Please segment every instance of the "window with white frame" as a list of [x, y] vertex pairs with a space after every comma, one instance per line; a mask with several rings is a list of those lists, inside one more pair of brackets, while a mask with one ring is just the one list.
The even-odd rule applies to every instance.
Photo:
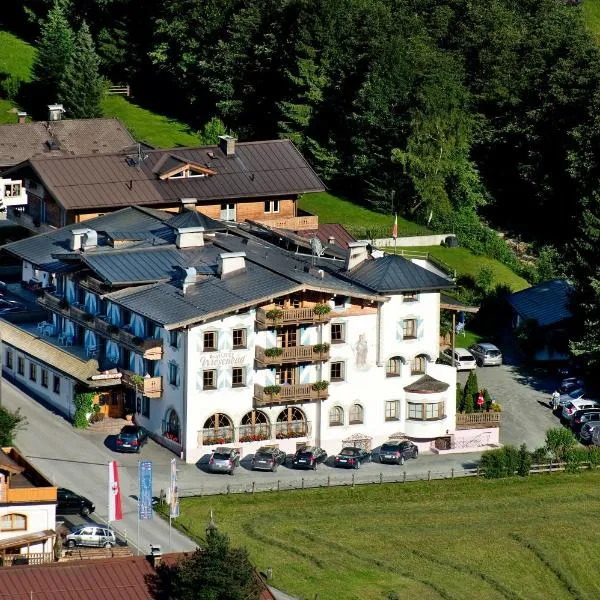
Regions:
[[401, 372], [401, 361], [400, 357], [396, 356], [391, 358], [387, 361], [386, 370], [386, 377], [396, 377], [400, 376]]
[[232, 387], [244, 387], [246, 384], [246, 367], [232, 367]]
[[270, 200], [264, 202], [264, 212], [267, 213], [279, 213], [280, 207], [280, 205], [279, 200]]
[[344, 412], [342, 406], [332, 406], [329, 412], [329, 426], [342, 426], [344, 423]]
[[203, 349], [205, 352], [209, 351], [213, 351], [217, 350], [218, 344], [218, 336], [217, 332], [213, 331], [208, 331], [203, 333]]
[[399, 402], [396, 400], [390, 400], [385, 402], [385, 421], [394, 421], [399, 420]]
[[341, 361], [337, 362], [330, 362], [330, 381], [335, 382], [344, 381], [345, 377], [345, 363]]
[[247, 332], [245, 328], [239, 329], [233, 329], [233, 349], [242, 349], [247, 347]]
[[333, 344], [337, 343], [341, 343], [345, 342], [345, 323], [331, 323], [331, 341]]
[[402, 322], [403, 335], [403, 339], [416, 339], [417, 335], [417, 319], [404, 319]]
[[423, 420], [427, 421], [432, 420], [440, 420], [445, 418], [445, 402], [430, 403], [422, 404], [424, 403], [407, 403], [408, 411], [407, 419], [411, 420]]
[[362, 424], [364, 421], [364, 411], [362, 405], [355, 403], [350, 408], [350, 421], [349, 421], [351, 425], [356, 424]]

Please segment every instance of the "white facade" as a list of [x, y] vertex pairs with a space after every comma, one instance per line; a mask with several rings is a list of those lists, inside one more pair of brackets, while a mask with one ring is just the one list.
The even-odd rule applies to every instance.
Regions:
[[[4, 540], [31, 533], [37, 533], [49, 530], [54, 530], [56, 526], [56, 503], [32, 503], [14, 504], [12, 503], [8, 505], [0, 505], [0, 523], [11, 523], [15, 529], [7, 530], [0, 529], [0, 540]], [[34, 553], [48, 552], [53, 552], [53, 538], [50, 538], [44, 542], [33, 544], [29, 547], [29, 552]], [[21, 548], [21, 553], [27, 553], [27, 545]], [[21, 528], [24, 524], [25, 529]]]
[[[277, 334], [274, 328], [262, 330], [256, 327], [256, 308], [180, 331], [175, 342], [171, 333], [163, 330], [163, 357], [160, 369], [163, 379], [163, 393], [161, 399], [147, 399], [150, 416], [136, 415], [136, 422], [152, 431], [158, 439], [178, 453], [182, 451], [187, 462], [194, 463], [223, 443], [240, 447], [243, 456], [253, 452], [262, 444], [275, 444], [287, 452], [295, 451], [297, 443], [316, 443], [330, 453], [339, 452], [344, 440], [355, 434], [371, 437], [373, 449], [395, 434], [403, 433], [426, 450], [432, 439], [454, 430], [456, 373], [452, 367], [434, 364], [439, 352], [439, 292], [411, 295], [393, 295], [388, 302], [368, 307], [364, 314], [348, 301], [345, 306], [333, 307], [328, 322], [322, 325], [299, 325], [298, 344], [305, 346], [320, 343], [330, 343], [329, 361], [289, 365], [295, 370], [296, 384], [310, 384], [323, 380], [329, 381], [328, 399], [299, 403], [293, 402], [255, 408], [254, 385], [267, 386], [277, 384], [275, 367], [262, 367], [255, 361], [256, 347], [271, 348], [277, 346]], [[403, 388], [426, 374], [448, 384], [447, 390], [435, 394], [407, 393]], [[277, 423], [293, 413], [296, 417], [300, 413], [306, 421], [305, 436], [283, 437]], [[256, 441], [246, 441], [253, 409], [266, 416], [268, 435]], [[245, 348], [233, 348], [233, 331], [245, 331]], [[216, 349], [204, 351], [204, 333], [214, 333]], [[422, 372], [413, 374], [411, 364], [415, 357], [421, 357]], [[232, 379], [235, 368], [239, 377], [241, 367], [244, 377], [243, 385], [235, 386]], [[411, 321], [413, 335], [406, 336], [403, 321]], [[211, 389], [205, 389], [204, 371], [213, 371], [208, 375]], [[334, 327], [339, 337], [341, 329], [343, 340], [331, 340]], [[398, 370], [390, 369], [389, 360], [400, 366]], [[331, 380], [336, 374], [341, 376], [339, 381]], [[166, 431], [170, 434], [167, 440], [161, 435]]]
[[0, 177], [0, 211], [5, 211], [7, 207], [22, 206], [27, 205], [27, 192], [21, 180], [1, 179]]

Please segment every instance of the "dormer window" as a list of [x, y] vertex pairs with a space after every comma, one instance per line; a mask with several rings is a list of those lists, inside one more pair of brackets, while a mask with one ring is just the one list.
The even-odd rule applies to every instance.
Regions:
[[158, 176], [160, 180], [166, 180], [210, 176], [216, 174], [216, 171], [210, 167], [208, 163], [204, 164], [176, 154], [169, 153], [162, 156], [153, 169]]

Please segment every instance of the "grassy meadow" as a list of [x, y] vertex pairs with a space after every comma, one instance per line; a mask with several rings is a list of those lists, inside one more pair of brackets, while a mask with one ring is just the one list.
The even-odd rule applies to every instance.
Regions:
[[592, 526], [577, 526], [577, 515], [593, 515], [600, 510], [600, 473], [584, 472], [577, 475], [559, 474], [497, 480], [462, 479], [390, 485], [380, 485], [196, 498], [183, 498], [177, 526], [201, 539], [212, 508], [218, 527], [230, 536], [233, 546], [245, 546], [258, 570], [273, 569], [273, 585], [307, 600], [312, 600], [318, 592], [319, 600], [471, 600], [538, 600], [595, 599], [600, 597], [600, 531]]

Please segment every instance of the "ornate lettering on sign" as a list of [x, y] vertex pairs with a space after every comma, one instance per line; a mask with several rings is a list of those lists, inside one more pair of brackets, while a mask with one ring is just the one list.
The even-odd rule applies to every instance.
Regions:
[[246, 363], [246, 352], [235, 352], [231, 351], [229, 352], [219, 352], [202, 354], [199, 358], [199, 367], [206, 369], [228, 366], [244, 366]]

